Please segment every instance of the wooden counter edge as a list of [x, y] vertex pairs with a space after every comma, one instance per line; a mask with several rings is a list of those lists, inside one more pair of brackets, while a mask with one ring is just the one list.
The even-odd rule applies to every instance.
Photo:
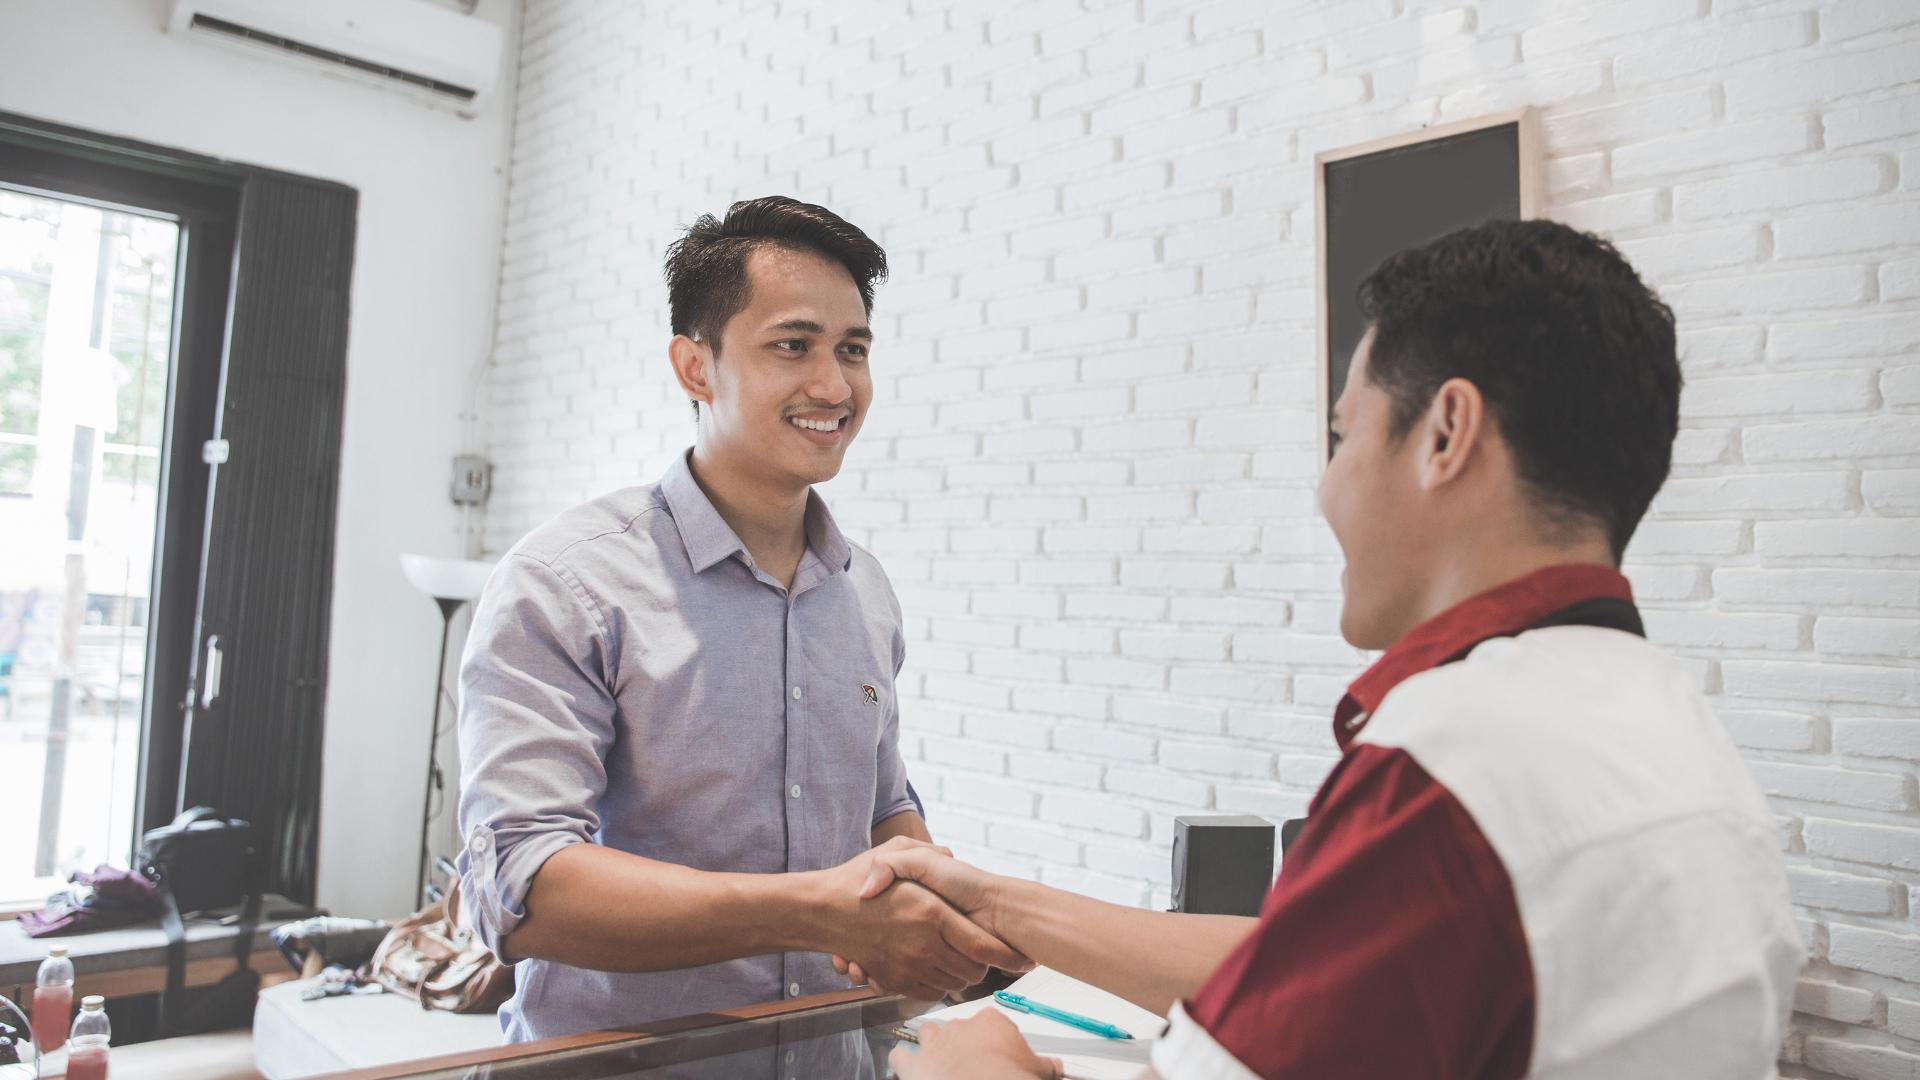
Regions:
[[568, 1035], [387, 1065], [328, 1074], [313, 1080], [393, 1080], [435, 1071], [520, 1060], [562, 1051], [631, 1043], [747, 1020], [759, 1020], [797, 1016], [822, 1009], [863, 1001], [882, 1002], [897, 999], [897, 995], [882, 995], [869, 988], [861, 987], [786, 1000], [768, 1002], [653, 1022], [632, 1027]]

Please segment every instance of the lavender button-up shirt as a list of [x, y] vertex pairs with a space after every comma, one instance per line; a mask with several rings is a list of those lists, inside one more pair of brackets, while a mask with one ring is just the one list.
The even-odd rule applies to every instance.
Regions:
[[[874, 824], [911, 808], [899, 752], [894, 680], [905, 653], [898, 604], [877, 560], [845, 539], [817, 495], [810, 496], [806, 519], [808, 546], [789, 592], [759, 568], [695, 482], [683, 457], [657, 485], [623, 490], [570, 510], [527, 536], [501, 561], [479, 602], [462, 662], [459, 718], [461, 881], [466, 913], [493, 949], [521, 922], [530, 882], [546, 859], [569, 844], [590, 842], [706, 871], [773, 873], [831, 868], [868, 849]], [[670, 971], [619, 975], [529, 958], [518, 963], [516, 993], [500, 1012], [507, 1038], [521, 1041], [847, 988], [824, 954], [787, 952]], [[782, 1049], [768, 1049], [767, 1076], [791, 1061]]]

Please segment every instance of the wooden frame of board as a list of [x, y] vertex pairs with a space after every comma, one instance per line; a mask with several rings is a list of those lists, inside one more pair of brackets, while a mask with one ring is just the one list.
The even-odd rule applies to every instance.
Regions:
[[1522, 107], [1464, 120], [1424, 127], [1316, 154], [1313, 169], [1316, 219], [1316, 408], [1317, 446], [1321, 467], [1328, 461], [1328, 419], [1332, 405], [1328, 395], [1330, 314], [1328, 297], [1326, 164], [1509, 124], [1517, 124], [1520, 216], [1524, 219], [1539, 216], [1545, 191], [1537, 109]]

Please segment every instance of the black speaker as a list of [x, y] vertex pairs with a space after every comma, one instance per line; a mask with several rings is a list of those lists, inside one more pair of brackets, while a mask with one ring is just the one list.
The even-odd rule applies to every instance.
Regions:
[[1250, 815], [1176, 817], [1172, 857], [1172, 910], [1190, 913], [1257, 916], [1273, 881], [1275, 828], [1268, 820]]

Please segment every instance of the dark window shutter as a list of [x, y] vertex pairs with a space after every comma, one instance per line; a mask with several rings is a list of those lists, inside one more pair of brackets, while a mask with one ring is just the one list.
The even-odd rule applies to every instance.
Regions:
[[240, 205], [234, 285], [218, 436], [228, 443], [230, 457], [215, 469], [208, 522], [199, 640], [219, 634], [223, 655], [220, 694], [211, 706], [194, 713], [182, 805], [210, 805], [253, 822], [269, 888], [309, 902], [313, 891], [346, 350], [357, 194], [339, 186], [255, 172], [245, 183]]

